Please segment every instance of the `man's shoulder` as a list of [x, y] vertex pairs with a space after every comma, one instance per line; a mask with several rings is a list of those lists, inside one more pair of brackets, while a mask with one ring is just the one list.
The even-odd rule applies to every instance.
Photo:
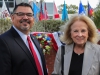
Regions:
[[9, 30], [5, 32], [0, 35], [0, 38], [4, 39], [5, 37], [7, 39], [10, 35], [10, 34]]

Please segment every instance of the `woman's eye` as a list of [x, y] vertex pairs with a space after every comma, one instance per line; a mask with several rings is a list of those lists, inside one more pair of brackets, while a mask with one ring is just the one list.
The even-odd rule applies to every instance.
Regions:
[[74, 32], [78, 32], [76, 29]]

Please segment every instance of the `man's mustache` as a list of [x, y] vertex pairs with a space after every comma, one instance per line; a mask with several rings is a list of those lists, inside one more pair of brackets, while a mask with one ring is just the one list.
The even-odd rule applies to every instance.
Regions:
[[22, 23], [25, 22], [29, 24], [30, 24], [30, 21], [26, 19], [23, 19], [18, 22]]

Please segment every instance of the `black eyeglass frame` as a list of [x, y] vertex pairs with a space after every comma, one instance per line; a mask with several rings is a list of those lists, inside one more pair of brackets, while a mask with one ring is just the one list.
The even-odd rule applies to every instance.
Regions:
[[25, 16], [25, 15], [29, 17], [33, 17], [35, 15], [32, 13], [27, 13], [20, 12], [16, 13], [12, 13], [15, 14], [18, 16]]

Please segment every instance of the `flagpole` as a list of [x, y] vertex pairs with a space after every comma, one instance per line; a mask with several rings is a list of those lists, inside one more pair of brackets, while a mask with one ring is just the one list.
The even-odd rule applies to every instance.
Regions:
[[53, 20], [54, 18], [54, 0], [53, 1]]
[[[44, 14], [43, 25], [44, 23], [44, 29], [46, 33], [46, 31], [45, 20], [45, 14]], [[45, 2], [44, 5], [45, 7]]]
[[18, 5], [16, 3], [16, 0], [15, 0], [14, 5], [14, 6]]
[[[88, 17], [88, 7], [86, 10], [86, 14]], [[88, 0], [87, 1], [87, 8], [88, 6]]]

